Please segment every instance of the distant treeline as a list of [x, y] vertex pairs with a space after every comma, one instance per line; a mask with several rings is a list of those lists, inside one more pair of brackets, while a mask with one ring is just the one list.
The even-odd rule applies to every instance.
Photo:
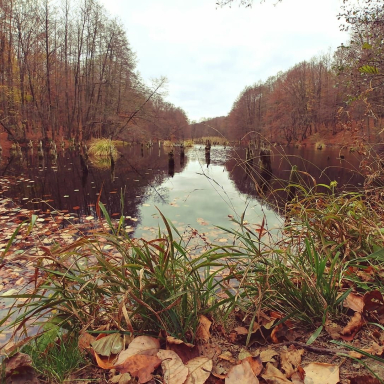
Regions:
[[166, 80], [161, 78], [151, 87], [145, 86], [136, 69], [136, 55], [131, 49], [123, 26], [116, 20], [111, 18], [97, 0], [81, 0], [77, 2], [66, 0], [53, 2], [49, 0], [0, 0], [0, 126], [15, 140], [36, 136], [53, 138], [60, 136], [88, 139], [94, 136], [110, 136], [132, 140], [143, 140], [151, 138], [169, 139], [189, 136], [187, 118], [184, 111], [163, 100], [161, 93]]
[[234, 103], [228, 116], [215, 118], [192, 124], [192, 133], [195, 137], [212, 135], [216, 131], [231, 139], [250, 138], [261, 136], [271, 141], [291, 143], [301, 141], [314, 134], [318, 137], [328, 134], [333, 134], [346, 129], [358, 134], [363, 139], [371, 142], [379, 140], [378, 133], [383, 129], [384, 101], [384, 9], [380, 0], [363, 0], [360, 7], [355, 6], [347, 1], [341, 10], [340, 16], [346, 21], [343, 28], [350, 30], [350, 40], [347, 45], [342, 45], [333, 53], [324, 54], [309, 61], [304, 61], [285, 72], [281, 72], [265, 81], [245, 87]]

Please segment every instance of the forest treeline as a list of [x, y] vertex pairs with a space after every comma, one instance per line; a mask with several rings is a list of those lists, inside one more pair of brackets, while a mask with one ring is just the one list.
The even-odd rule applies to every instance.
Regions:
[[110, 17], [98, 0], [82, 0], [76, 2], [69, 0], [0, 0], [0, 125], [13, 141], [38, 137], [45, 138], [88, 139], [101, 136], [132, 140], [199, 138], [203, 136], [222, 135], [229, 139], [256, 138], [262, 137], [274, 142], [289, 143], [302, 141], [311, 136], [317, 138], [347, 129], [358, 132], [365, 140], [372, 142], [379, 140], [384, 109], [383, 95], [384, 52], [382, 48], [384, 39], [384, 13], [381, 0], [362, 0], [359, 6], [346, 0], [339, 15], [344, 22], [343, 28], [350, 30], [350, 41], [336, 50], [300, 63], [263, 81], [245, 87], [234, 103], [228, 115], [189, 124], [185, 111], [165, 101], [166, 78], [157, 79], [150, 87], [141, 80], [137, 67], [136, 55], [132, 50], [124, 28], [118, 20]]
[[20, 140], [32, 137], [55, 138], [61, 136], [65, 138], [87, 139], [100, 136], [136, 140], [180, 138], [190, 136], [188, 120], [183, 110], [165, 101], [163, 95], [166, 85], [166, 79], [160, 78], [149, 88], [141, 79], [136, 67], [136, 55], [132, 50], [123, 27], [118, 20], [111, 18], [98, 0], [83, 0], [77, 1], [63, 0], [54, 2], [47, 0], [0, 0], [0, 127], [7, 131], [11, 140]]
[[344, 20], [343, 28], [350, 31], [350, 41], [345, 45], [341, 44], [335, 52], [323, 54], [308, 61], [304, 61], [287, 70], [267, 79], [245, 87], [235, 101], [229, 115], [191, 124], [194, 137], [212, 135], [215, 131], [231, 139], [262, 137], [270, 141], [283, 143], [300, 142], [312, 135], [316, 138], [337, 133], [342, 130], [349, 130], [358, 134], [365, 140], [372, 142], [379, 140], [378, 134], [383, 128], [384, 101], [384, 52], [383, 48], [384, 36], [384, 11], [381, 0], [363, 0], [358, 7], [346, 1], [340, 12], [340, 20]]

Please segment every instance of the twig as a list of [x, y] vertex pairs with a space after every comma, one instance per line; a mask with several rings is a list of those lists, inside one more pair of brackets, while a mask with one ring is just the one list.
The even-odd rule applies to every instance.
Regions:
[[334, 349], [315, 347], [301, 342], [291, 341], [280, 343], [275, 345], [277, 346], [292, 345], [297, 346], [301, 348], [303, 348], [311, 352], [322, 354], [326, 354], [331, 355], [340, 353], [344, 353], [348, 354], [348, 350], [338, 349]]

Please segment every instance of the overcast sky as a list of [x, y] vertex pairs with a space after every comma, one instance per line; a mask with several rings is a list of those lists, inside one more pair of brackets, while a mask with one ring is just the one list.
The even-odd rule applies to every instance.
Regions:
[[277, 0], [267, 0], [262, 4], [255, 0], [252, 8], [240, 8], [236, 5], [231, 8], [216, 8], [216, 0], [101, 0], [112, 16], [117, 16], [125, 25], [129, 41], [138, 58], [138, 69], [145, 81], [149, 84], [151, 79], [166, 76], [169, 80], [166, 100], [184, 109], [190, 120], [198, 120], [203, 117], [213, 117], [227, 115], [240, 92], [247, 86], [274, 75], [279, 71], [284, 71], [303, 60], [308, 60], [312, 57], [335, 49], [349, 37], [338, 29], [340, 23], [336, 18], [341, 0], [286, 0], [274, 6]]

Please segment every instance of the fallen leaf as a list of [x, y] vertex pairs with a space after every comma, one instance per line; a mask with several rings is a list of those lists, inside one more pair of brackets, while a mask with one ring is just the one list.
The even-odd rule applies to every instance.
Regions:
[[86, 332], [82, 332], [79, 337], [78, 342], [78, 346], [81, 351], [89, 351], [91, 348], [91, 343], [95, 341], [95, 337], [90, 334]]
[[197, 357], [187, 362], [186, 366], [189, 372], [185, 384], [203, 384], [207, 380], [211, 373], [213, 366], [212, 360], [205, 357]]
[[198, 347], [199, 355], [202, 355], [211, 359], [216, 360], [221, 353], [221, 349], [217, 345], [211, 344], [199, 344]]
[[199, 319], [199, 323], [198, 327], [196, 331], [196, 336], [197, 340], [201, 341], [208, 342], [210, 338], [210, 327], [212, 323], [208, 318], [203, 315], [201, 315]]
[[261, 376], [268, 384], [280, 384], [291, 383], [291, 381], [286, 378], [284, 374], [273, 365], [271, 363], [267, 363], [266, 368], [264, 372]]
[[288, 327], [286, 323], [282, 323], [274, 327], [271, 333], [271, 338], [273, 343], [277, 344], [281, 342], [283, 340], [287, 340], [287, 336], [286, 335], [291, 333], [291, 329]]
[[350, 379], [350, 384], [381, 384], [379, 380], [376, 378], [370, 377], [372, 376], [364, 375], [366, 376], [361, 376], [355, 377]]
[[261, 350], [260, 357], [262, 362], [264, 363], [268, 362], [272, 362], [276, 361], [273, 359], [273, 357], [278, 355], [278, 352], [274, 351], [276, 350], [269, 349], [268, 350], [262, 351]]
[[240, 364], [233, 366], [228, 373], [225, 379], [225, 384], [258, 384], [259, 382], [258, 378], [255, 375], [253, 371], [249, 362], [244, 359]]
[[196, 220], [199, 224], [203, 226], [207, 226], [209, 223], [202, 218], [197, 218]]
[[24, 383], [33, 384], [40, 384], [40, 380], [39, 380], [35, 371], [32, 367], [32, 362], [31, 357], [23, 353], [18, 352], [13, 356], [4, 360], [3, 363], [3, 369], [6, 368], [3, 372], [5, 381], [5, 383], [20, 384], [26, 384]]
[[239, 352], [238, 356], [238, 360], [242, 360], [248, 357], [252, 356], [250, 352], [244, 349], [243, 349]]
[[168, 350], [159, 350], [156, 356], [160, 359], [164, 377], [164, 382], [167, 384], [179, 384], [184, 383], [188, 375], [189, 371], [187, 367], [183, 363], [181, 359], [174, 351]]
[[252, 369], [252, 370], [256, 377], [257, 376], [262, 372], [263, 366], [260, 356], [259, 354], [258, 356], [254, 357], [255, 356], [250, 356], [243, 359], [242, 361], [248, 361]]
[[337, 365], [322, 363], [311, 363], [303, 368], [305, 372], [305, 376], [304, 383], [307, 384], [337, 384], [339, 381], [339, 366]]
[[123, 364], [116, 365], [113, 367], [121, 372], [119, 373], [129, 373], [133, 376], [138, 378], [140, 383], [145, 383], [149, 381], [153, 378], [152, 373], [162, 362], [157, 356], [145, 355], [133, 355], [126, 359]]
[[240, 335], [246, 335], [248, 334], [248, 330], [244, 327], [236, 327], [235, 329], [234, 327], [234, 332], [235, 330], [237, 334]]
[[339, 325], [327, 320], [327, 321], [324, 328], [325, 328], [326, 332], [330, 335], [333, 340], [337, 340], [341, 339], [341, 335], [342, 329]]
[[302, 375], [298, 372], [296, 372], [291, 376], [291, 380], [293, 384], [304, 384], [304, 381], [305, 375], [306, 374]]
[[[384, 346], [381, 346], [374, 342], [373, 343], [370, 348], [363, 348], [362, 351], [363, 351], [370, 354], [380, 356], [383, 354], [384, 350]], [[364, 355], [356, 351], [349, 351], [348, 354], [352, 357], [358, 358], [362, 358]]]
[[159, 340], [148, 336], [138, 336], [129, 344], [128, 348], [120, 353], [117, 361], [116, 362], [116, 366], [124, 363], [126, 359], [134, 355], [147, 355], [156, 356], [156, 355], [160, 348]]
[[184, 364], [185, 364], [192, 359], [196, 357], [200, 356], [198, 347], [193, 345], [189, 343], [186, 343], [181, 340], [175, 338], [171, 336], [167, 336], [167, 350], [171, 350], [175, 352], [182, 360]]
[[304, 349], [288, 349], [288, 350], [281, 352], [280, 355], [281, 368], [285, 373], [285, 377], [289, 378], [296, 372], [297, 368], [301, 363], [301, 359], [303, 354], [304, 354]]
[[112, 354], [116, 355], [121, 352], [124, 346], [124, 340], [122, 336], [118, 333], [114, 333], [97, 339], [91, 342], [91, 345], [95, 352], [103, 356], [109, 356]]
[[343, 340], [347, 340], [349, 341], [353, 339], [353, 338], [356, 334], [361, 328], [364, 324], [364, 320], [362, 317], [361, 313], [357, 312], [356, 311], [354, 315], [349, 322], [343, 329], [341, 332], [341, 337]]
[[109, 381], [109, 383], [114, 384], [131, 384], [132, 382], [132, 378], [130, 374], [129, 373], [125, 373], [123, 374], [119, 374], [112, 377]]
[[[232, 364], [236, 364], [237, 360], [235, 359], [230, 351], [226, 351], [220, 355], [219, 358], [220, 359], [228, 361], [232, 363]], [[241, 358], [240, 360], [242, 360]]]
[[16, 372], [16, 371], [20, 371], [27, 368], [32, 368], [32, 360], [30, 356], [26, 354], [18, 352], [13, 356], [4, 360], [5, 371], [5, 375], [8, 376]]
[[100, 368], [107, 370], [114, 368], [114, 363], [116, 359], [116, 355], [104, 356], [98, 354], [97, 352], [93, 351], [97, 364]]
[[352, 309], [353, 311], [362, 313], [364, 308], [364, 299], [362, 296], [355, 294], [351, 292], [345, 299], [343, 302], [343, 306]]
[[382, 324], [384, 324], [384, 300], [382, 294], [378, 291], [373, 291], [366, 293], [364, 296], [364, 312], [365, 316], [368, 312], [375, 312], [374, 317]]

